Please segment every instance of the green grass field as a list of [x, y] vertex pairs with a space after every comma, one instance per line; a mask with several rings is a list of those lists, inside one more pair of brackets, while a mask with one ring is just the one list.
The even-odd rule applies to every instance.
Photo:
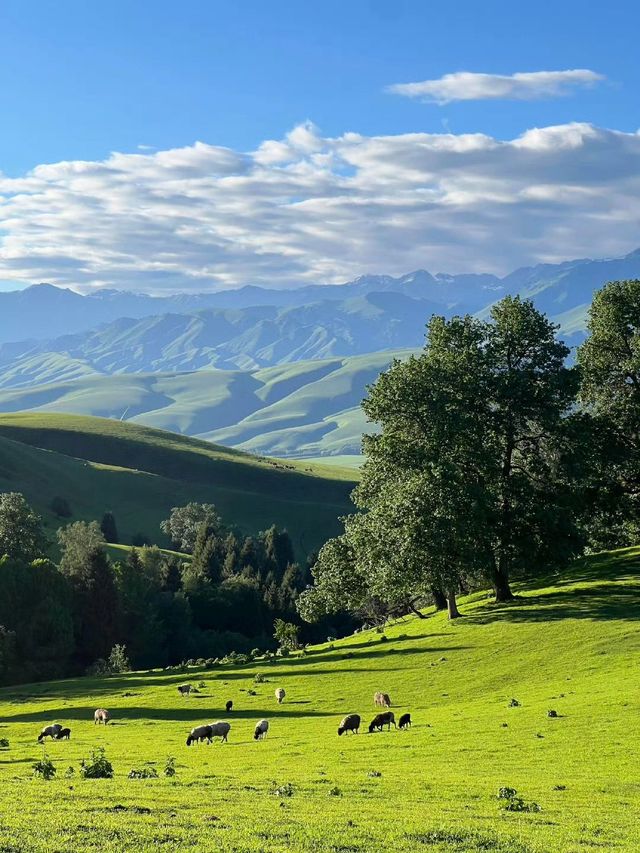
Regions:
[[[172, 507], [192, 501], [215, 503], [226, 522], [252, 534], [273, 524], [288, 528], [300, 556], [318, 548], [325, 540], [339, 531], [338, 517], [348, 512], [355, 473], [341, 468], [303, 462], [272, 460], [143, 426], [106, 419], [57, 414], [21, 413], [0, 415], [0, 491], [20, 491], [44, 516], [49, 528], [76, 520], [100, 519], [105, 511], [115, 511], [121, 541], [127, 543], [139, 532], [161, 545], [170, 546], [158, 528]], [[48, 508], [52, 498], [58, 494], [68, 499], [74, 514], [72, 519], [57, 519]]]
[[[519, 587], [520, 598], [511, 605], [494, 605], [480, 592], [460, 601], [465, 617], [451, 624], [440, 614], [400, 621], [386, 630], [386, 642], [375, 632], [361, 633], [295, 658], [181, 674], [153, 672], [25, 686], [0, 691], [0, 738], [8, 738], [10, 748], [0, 750], [0, 849], [4, 851], [118, 851], [126, 850], [321, 851], [430, 851], [496, 851], [500, 853], [576, 853], [580, 851], [638, 851], [640, 712], [638, 677], [640, 598], [640, 547], [579, 560], [565, 575]], [[395, 713], [411, 710], [414, 725], [410, 731], [366, 734], [374, 690], [390, 692]], [[50, 783], [33, 777], [32, 766], [44, 751], [35, 741], [42, 725], [55, 721], [72, 726], [72, 740], [47, 743], [46, 751], [59, 770]], [[185, 738], [193, 724], [226, 718], [232, 723], [230, 743], [185, 747]], [[116, 770], [113, 780], [84, 780], [78, 777], [79, 762], [100, 744]], [[537, 802], [540, 811], [504, 812], [496, 794], [501, 786], [514, 787], [526, 803]], [[347, 712], [360, 712], [366, 725], [358, 736], [336, 737], [337, 722]], [[206, 683], [198, 695], [182, 699], [175, 686], [186, 680]], [[93, 727], [94, 708], [110, 708], [115, 722], [107, 728]], [[128, 779], [128, 772], [148, 763], [159, 771], [159, 779]], [[253, 725], [264, 716], [272, 723], [264, 743], [252, 740]], [[177, 776], [166, 779], [162, 772], [168, 755], [177, 758]], [[288, 696], [280, 707], [272, 694], [281, 685]], [[225, 715], [225, 700], [234, 700], [234, 712]], [[292, 796], [272, 792], [291, 784]], [[268, 681], [254, 684], [256, 672]]]

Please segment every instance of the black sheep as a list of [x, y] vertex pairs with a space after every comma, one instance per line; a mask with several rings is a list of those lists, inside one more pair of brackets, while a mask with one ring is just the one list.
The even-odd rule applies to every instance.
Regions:
[[411, 727], [411, 717], [410, 713], [405, 713], [399, 718], [398, 727], [402, 730]]
[[369, 726], [369, 733], [373, 733], [375, 730], [382, 731], [383, 726], [387, 725], [389, 731], [392, 722], [395, 728], [396, 726], [394, 713], [390, 711], [376, 715]]
[[234, 701], [230, 700], [226, 702], [226, 711], [227, 713], [231, 711], [233, 707], [233, 702]]

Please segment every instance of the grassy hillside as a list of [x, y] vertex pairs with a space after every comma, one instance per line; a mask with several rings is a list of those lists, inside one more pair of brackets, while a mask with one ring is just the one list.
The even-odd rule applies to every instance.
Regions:
[[[578, 561], [567, 575], [524, 586], [515, 604], [496, 606], [479, 594], [460, 601], [465, 617], [450, 625], [441, 614], [404, 620], [387, 629], [385, 642], [377, 632], [362, 633], [289, 660], [171, 674], [156, 671], [98, 680], [83, 679], [0, 690], [0, 736], [9, 740], [9, 748], [0, 752], [1, 829], [3, 850], [72, 851], [170, 850], [279, 851], [395, 851], [531, 853], [576, 853], [583, 850], [640, 851], [636, 822], [640, 801], [637, 766], [640, 738], [637, 671], [640, 648], [640, 551], [639, 547]], [[32, 778], [31, 766], [44, 751], [34, 742], [41, 726], [55, 720], [72, 726], [72, 740], [47, 744], [46, 751], [58, 768], [58, 778], [48, 783]], [[375, 690], [389, 691], [396, 714], [411, 711], [413, 729], [368, 735], [366, 725], [373, 714], [372, 695]], [[232, 724], [229, 744], [185, 748], [185, 738], [192, 725], [228, 716]], [[104, 746], [116, 772], [113, 781], [78, 779], [79, 764], [96, 744]], [[540, 811], [507, 812], [496, 794], [501, 786], [514, 787], [526, 803], [538, 803]], [[359, 736], [336, 737], [337, 723], [346, 712], [359, 712], [366, 722]], [[114, 725], [96, 729], [91, 720], [95, 707], [108, 707], [114, 715]], [[184, 700], [175, 686], [185, 680], [206, 682], [200, 694]], [[127, 779], [128, 772], [147, 763], [159, 770], [158, 780]], [[264, 716], [272, 723], [264, 743], [252, 740], [253, 725]], [[177, 758], [177, 776], [166, 779], [162, 772], [168, 755]], [[286, 703], [278, 707], [272, 694], [278, 685], [287, 689]], [[232, 714], [223, 712], [226, 699], [235, 701]], [[254, 683], [257, 672], [267, 681]], [[291, 784], [291, 797], [281, 790]]]
[[10, 388], [11, 376], [5, 370], [4, 387], [0, 388], [0, 411], [60, 412], [120, 419], [201, 438], [253, 452], [289, 457], [359, 454], [362, 432], [369, 428], [359, 406], [367, 388], [389, 364], [394, 356], [407, 356], [410, 351], [371, 353], [364, 356], [298, 362], [264, 369], [241, 371], [208, 370], [180, 373], [97, 375], [77, 375], [75, 363], [64, 363], [64, 381], [50, 381], [51, 372], [46, 372], [45, 384], [27, 388]]
[[0, 416], [0, 491], [22, 491], [44, 515], [50, 526], [59, 524], [48, 508], [55, 494], [68, 498], [74, 513], [73, 520], [101, 518], [106, 510], [114, 511], [122, 541], [128, 542], [138, 531], [167, 546], [159, 531], [160, 521], [167, 517], [170, 507], [192, 501], [215, 502], [227, 523], [237, 525], [247, 532], [255, 532], [274, 523], [288, 528], [300, 553], [313, 550], [338, 530], [338, 517], [348, 511], [353, 474], [342, 469], [296, 463], [279, 463], [204, 442], [132, 424], [102, 419], [62, 415], [24, 413]]

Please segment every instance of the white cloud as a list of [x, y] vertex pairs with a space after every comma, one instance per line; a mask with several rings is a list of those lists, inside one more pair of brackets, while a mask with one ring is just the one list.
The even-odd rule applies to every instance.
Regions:
[[571, 70], [526, 72], [509, 75], [502, 75], [466, 72], [451, 73], [437, 79], [390, 85], [386, 90], [391, 93], [424, 100], [442, 105], [455, 101], [482, 100], [488, 99], [533, 100], [567, 95], [575, 88], [591, 86], [604, 79], [603, 75], [587, 69], [575, 69]]
[[637, 247], [640, 219], [640, 135], [575, 123], [529, 130], [516, 139], [504, 141], [481, 134], [408, 134], [371, 137], [349, 132], [338, 138], [324, 137], [309, 123], [296, 128], [282, 140], [267, 140], [251, 153], [201, 143], [165, 151], [113, 155], [101, 162], [64, 162], [42, 165], [19, 178], [0, 177], [0, 279], [24, 282], [44, 281], [85, 289], [104, 285], [150, 292], [211, 289], [251, 283], [278, 286], [307, 282], [339, 282], [369, 271], [399, 274], [418, 267], [455, 272], [476, 271], [506, 272], [519, 265], [587, 256], [616, 255]]

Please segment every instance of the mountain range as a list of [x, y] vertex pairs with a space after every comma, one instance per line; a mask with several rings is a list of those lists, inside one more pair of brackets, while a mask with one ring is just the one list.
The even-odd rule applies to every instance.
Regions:
[[585, 259], [519, 269], [507, 276], [430, 274], [422, 269], [403, 276], [367, 275], [341, 285], [311, 285], [283, 291], [250, 286], [216, 293], [158, 297], [108, 290], [85, 295], [47, 285], [36, 285], [19, 292], [0, 293], [0, 411], [31, 409], [99, 415], [132, 420], [258, 452], [286, 456], [355, 454], [365, 423], [358, 407], [367, 386], [398, 351], [407, 352], [423, 345], [425, 325], [432, 313], [487, 315], [493, 303], [508, 293], [530, 298], [561, 326], [561, 334], [572, 346], [583, 338], [592, 292], [609, 280], [640, 277], [640, 249], [621, 258], [598, 260]]

